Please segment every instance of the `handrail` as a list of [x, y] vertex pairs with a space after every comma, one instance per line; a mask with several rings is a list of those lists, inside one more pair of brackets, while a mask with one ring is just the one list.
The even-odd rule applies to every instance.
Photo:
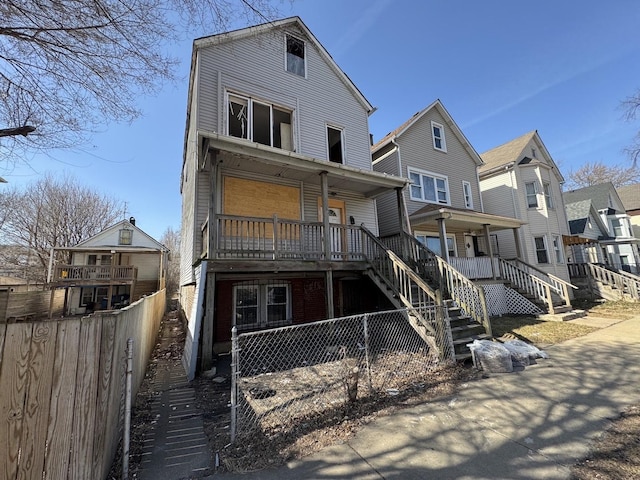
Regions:
[[547, 305], [548, 311], [551, 315], [555, 313], [551, 292], [553, 286], [549, 283], [508, 261], [500, 259], [500, 268], [502, 278], [514, 284], [519, 288], [538, 299]]
[[551, 285], [551, 290], [562, 298], [567, 306], [571, 306], [568, 287], [578, 290], [578, 287], [552, 274], [545, 272], [530, 264], [518, 258], [508, 259], [507, 262], [514, 263], [517, 267], [522, 264], [525, 268], [519, 267], [526, 272], [537, 277]]
[[590, 277], [606, 285], [615, 287], [622, 293], [620, 294], [627, 293], [636, 301], [640, 300], [640, 279], [633, 278], [605, 268], [596, 264], [586, 263], [584, 265]]
[[137, 275], [137, 267], [129, 265], [71, 265], [59, 264], [55, 266], [52, 274], [51, 283], [62, 282], [88, 281], [92, 280], [109, 281], [132, 281], [136, 279]]
[[[487, 334], [492, 335], [492, 332], [484, 290], [478, 286], [438, 255], [426, 247], [413, 236], [404, 232], [400, 235], [383, 238], [383, 242], [388, 242], [393, 247], [399, 248], [408, 253], [406, 255], [422, 278], [433, 281], [439, 285], [442, 290], [446, 290], [450, 297], [462, 310], [485, 328]], [[404, 243], [407, 248], [402, 248]]]

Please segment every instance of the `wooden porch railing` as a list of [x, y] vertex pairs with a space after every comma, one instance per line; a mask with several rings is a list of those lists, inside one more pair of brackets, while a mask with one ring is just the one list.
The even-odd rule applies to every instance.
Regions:
[[519, 259], [515, 258], [508, 261], [527, 273], [536, 277], [551, 285], [551, 291], [560, 297], [564, 301], [566, 305], [570, 307], [571, 305], [569, 294], [569, 288], [576, 289], [578, 288], [570, 283], [554, 275], [545, 272]]
[[500, 276], [499, 263], [498, 257], [486, 257], [450, 257], [449, 261], [452, 266], [466, 277], [470, 279], [480, 280], [481, 279], [493, 279], [495, 274], [496, 278]]
[[416, 271], [421, 277], [439, 286], [446, 298], [447, 294], [464, 312], [484, 327], [487, 334], [492, 336], [492, 331], [484, 290], [467, 278], [453, 266], [449, 264], [441, 257], [426, 247], [411, 235], [405, 233], [386, 237], [380, 240], [389, 248], [398, 252], [407, 252], [402, 256]]
[[134, 281], [137, 277], [137, 267], [133, 266], [124, 266], [70, 265], [56, 265], [54, 269], [51, 281], [52, 283], [61, 282], [69, 282], [69, 283], [81, 281], [84, 283], [94, 280], [104, 283], [111, 281], [121, 282]]
[[587, 263], [579, 264], [568, 264], [571, 277], [584, 278], [588, 278], [608, 286], [616, 288], [622, 293], [626, 293], [636, 301], [640, 301], [640, 278], [626, 272], [616, 272], [597, 264]]
[[[227, 259], [317, 260], [326, 259], [324, 244], [323, 226], [322, 222], [305, 222], [281, 219], [276, 216], [270, 219], [265, 218], [224, 215], [217, 215], [216, 219], [217, 225], [217, 234], [216, 243], [209, 254], [210, 258]], [[330, 229], [330, 260], [365, 260], [360, 230], [359, 226], [331, 224]]]

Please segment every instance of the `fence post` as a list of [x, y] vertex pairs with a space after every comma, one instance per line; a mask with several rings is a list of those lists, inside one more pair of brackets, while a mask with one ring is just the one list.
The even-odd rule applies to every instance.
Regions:
[[369, 340], [368, 323], [368, 319], [369, 315], [365, 313], [363, 320], [364, 337], [365, 347], [365, 358], [368, 384], [370, 393], [373, 391], [371, 377], [370, 362], [369, 351], [370, 347]]
[[132, 383], [133, 361], [133, 338], [128, 338], [126, 352], [126, 380], [125, 387], [126, 391], [125, 396], [125, 410], [124, 421], [123, 444], [122, 473], [123, 480], [128, 480], [129, 477], [128, 472], [129, 468], [130, 438], [131, 411], [132, 399]]
[[237, 328], [235, 325], [232, 329], [232, 343], [231, 376], [231, 402], [230, 435], [230, 440], [233, 445], [235, 441], [237, 430], [237, 390], [238, 386], [237, 382], [238, 370], [238, 343]]

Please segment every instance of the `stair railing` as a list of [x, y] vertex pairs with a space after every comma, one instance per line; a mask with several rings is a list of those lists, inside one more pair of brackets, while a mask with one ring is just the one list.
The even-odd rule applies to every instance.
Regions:
[[592, 279], [605, 285], [618, 289], [622, 293], [620, 294], [626, 293], [631, 296], [633, 300], [637, 301], [640, 300], [640, 279], [634, 275], [630, 274], [624, 275], [620, 272], [616, 272], [596, 264], [589, 263], [584, 264], [588, 276]]
[[389, 247], [397, 251], [406, 252], [402, 255], [421, 277], [438, 285], [442, 291], [444, 296], [449, 297], [469, 316], [484, 327], [487, 334], [492, 335], [492, 330], [484, 290], [466, 277], [441, 257], [426, 247], [413, 236], [403, 232], [402, 234], [383, 238], [382, 242], [389, 245]]
[[549, 313], [554, 314], [555, 312], [552, 295], [551, 296], [552, 285], [527, 271], [501, 258], [499, 262], [500, 267], [501, 277], [505, 280], [511, 283], [521, 290], [532, 296], [546, 305]]
[[[376, 276], [394, 293], [394, 297], [402, 303], [409, 310], [417, 313], [416, 317], [420, 323], [435, 339], [436, 346], [442, 359], [453, 359], [454, 353], [453, 341], [447, 319], [447, 310], [443, 302], [440, 290], [434, 289], [395, 253], [388, 248], [365, 227], [360, 227], [363, 234], [363, 251]], [[414, 323], [413, 315], [409, 315], [409, 321], [416, 330], [420, 334]], [[423, 337], [428, 343], [429, 339]]]
[[505, 260], [514, 265], [525, 272], [538, 278], [545, 282], [551, 286], [551, 291], [561, 297], [567, 307], [571, 307], [571, 303], [569, 295], [569, 288], [577, 289], [578, 287], [556, 276], [543, 271], [518, 258]]

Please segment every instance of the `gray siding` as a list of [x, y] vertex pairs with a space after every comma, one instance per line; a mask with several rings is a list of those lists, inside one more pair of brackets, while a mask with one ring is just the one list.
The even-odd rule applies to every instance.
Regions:
[[[225, 132], [224, 91], [227, 89], [294, 110], [294, 135], [297, 152], [321, 159], [327, 159], [326, 128], [327, 123], [344, 128], [346, 157], [345, 164], [371, 171], [369, 145], [368, 116], [363, 106], [311, 44], [307, 41], [307, 78], [286, 72], [284, 61], [284, 31], [277, 30], [200, 50], [199, 86], [201, 93], [198, 99], [198, 129], [221, 132]], [[294, 31], [295, 36], [303, 36], [300, 32]], [[217, 84], [220, 76], [223, 84]]]
[[196, 258], [195, 248], [196, 249], [194, 233], [196, 227], [195, 222], [195, 211], [196, 207], [195, 202], [196, 190], [196, 159], [197, 151], [194, 131], [189, 136], [186, 147], [185, 162], [183, 165], [182, 182], [182, 213], [181, 236], [180, 277], [180, 285], [185, 285], [194, 282], [193, 270], [192, 266]]
[[[408, 177], [408, 168], [411, 167], [446, 176], [448, 181], [450, 205], [455, 208], [466, 208], [461, 182], [466, 181], [470, 183], [472, 189], [474, 209], [480, 211], [480, 192], [477, 179], [476, 164], [458, 138], [447, 124], [437, 108], [432, 108], [419, 119], [396, 140], [400, 148], [402, 176]], [[441, 124], [444, 128], [447, 152], [442, 152], [433, 148], [431, 121]], [[405, 192], [405, 197], [409, 214], [425, 206], [425, 203], [411, 200], [408, 188]]]
[[[388, 192], [376, 198], [378, 218], [378, 226], [381, 236], [385, 236], [397, 233], [400, 229], [398, 217], [398, 213], [397, 196], [395, 192]], [[399, 158], [396, 150], [387, 157], [375, 163], [373, 167], [375, 171], [384, 172], [395, 175], [400, 175], [399, 168]]]

